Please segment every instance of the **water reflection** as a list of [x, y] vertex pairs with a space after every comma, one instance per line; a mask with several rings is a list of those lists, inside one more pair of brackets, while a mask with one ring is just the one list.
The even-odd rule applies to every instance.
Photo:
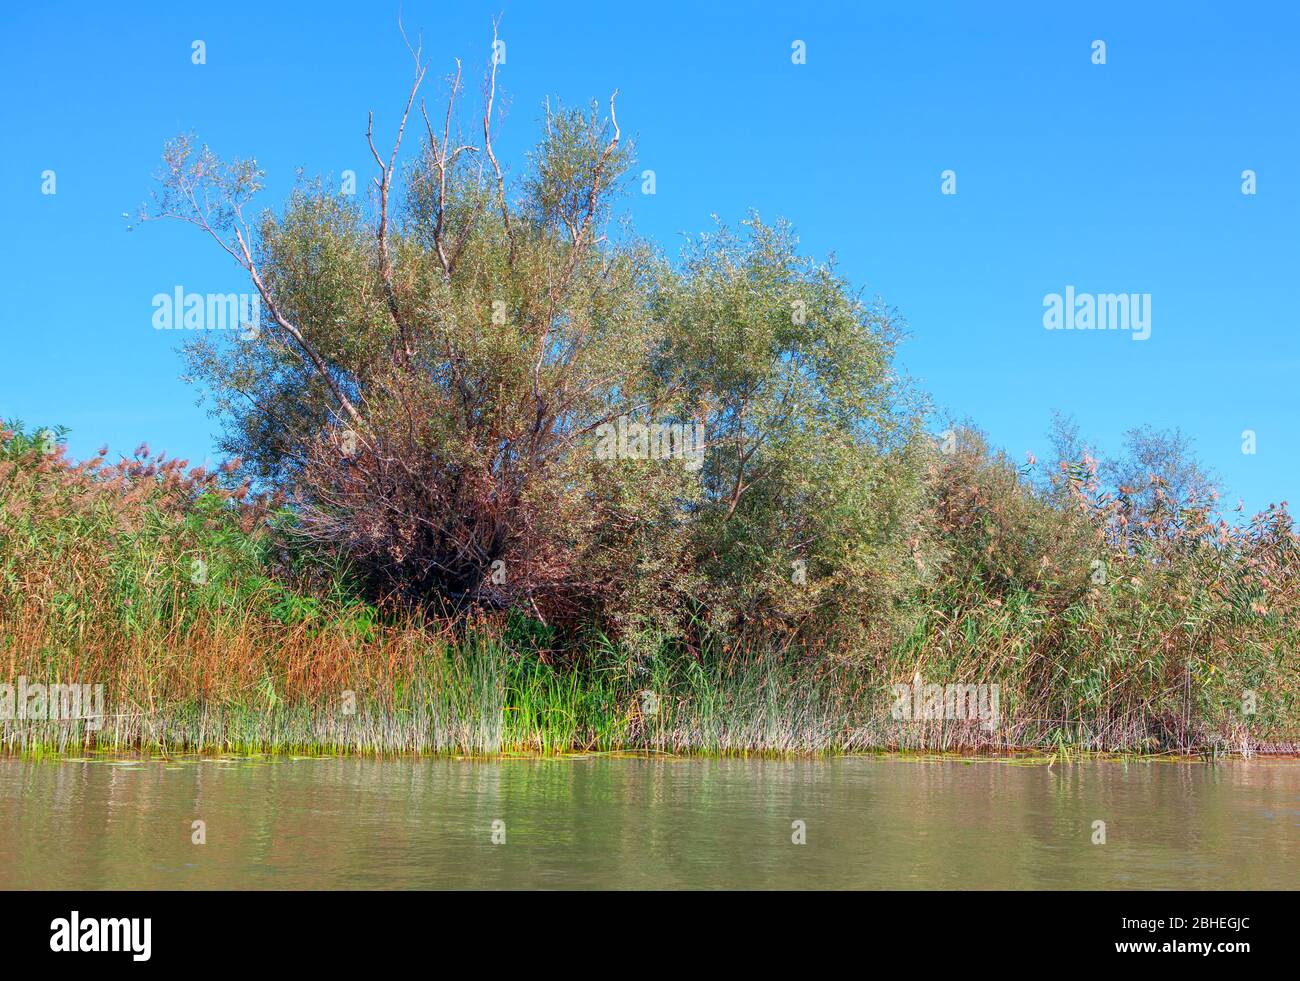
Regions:
[[[789, 761], [594, 758], [502, 761], [314, 759], [153, 761], [140, 763], [0, 761], [0, 887], [5, 888], [808, 888], [1296, 888], [1300, 867], [1300, 765], [1294, 762], [1104, 763], [1040, 766], [863, 758]], [[206, 845], [191, 844], [193, 821], [206, 822]], [[1093, 821], [1106, 822], [1106, 845], [1092, 845]], [[792, 844], [795, 821], [805, 822], [807, 844]], [[494, 821], [504, 822], [505, 844], [492, 844]]]

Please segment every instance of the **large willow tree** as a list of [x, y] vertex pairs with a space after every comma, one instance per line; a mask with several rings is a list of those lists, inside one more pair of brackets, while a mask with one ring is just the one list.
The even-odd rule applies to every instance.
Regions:
[[[254, 161], [225, 162], [186, 136], [169, 144], [150, 218], [178, 218], [202, 228], [246, 271], [261, 298], [263, 323], [247, 337], [200, 338], [188, 347], [192, 373], [205, 385], [224, 424], [223, 446], [260, 483], [293, 492], [301, 535], [363, 569], [376, 593], [438, 608], [519, 608], [547, 621], [595, 624], [624, 634], [645, 629], [695, 636], [693, 625], [741, 634], [859, 641], [869, 627], [891, 622], [924, 564], [918, 527], [924, 457], [916, 416], [890, 367], [897, 332], [884, 310], [863, 304], [829, 266], [801, 258], [790, 230], [751, 218], [740, 231], [703, 236], [674, 264], [613, 220], [611, 209], [633, 160], [610, 98], [608, 112], [546, 109], [542, 133], [520, 180], [509, 181], [492, 143], [498, 122], [496, 60], [486, 72], [482, 113], [465, 125], [459, 62], [444, 105], [432, 114], [419, 95], [428, 68], [416, 49], [414, 81], [387, 153], [376, 145], [373, 113], [366, 133], [376, 170], [366, 206], [322, 181], [301, 182], [281, 211], [249, 214], [263, 178]], [[642, 422], [704, 433], [701, 467], [680, 458], [596, 452], [602, 433]]]

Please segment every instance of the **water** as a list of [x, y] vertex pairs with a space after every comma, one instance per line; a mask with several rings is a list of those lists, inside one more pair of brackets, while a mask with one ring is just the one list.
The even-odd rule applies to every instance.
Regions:
[[[1206, 764], [1094, 762], [1050, 767], [987, 761], [922, 762], [872, 757], [798, 761], [686, 760], [591, 757], [543, 761], [304, 759], [144, 762], [0, 761], [0, 889], [474, 888], [1009, 888], [1013, 889], [1296, 888], [1300, 883], [1300, 762], [1260, 761]], [[195, 820], [205, 821], [206, 845], [192, 844]], [[1105, 821], [1106, 844], [1093, 845], [1094, 821]], [[805, 822], [806, 845], [792, 844], [795, 821]], [[493, 844], [494, 822], [504, 822], [505, 843]]]

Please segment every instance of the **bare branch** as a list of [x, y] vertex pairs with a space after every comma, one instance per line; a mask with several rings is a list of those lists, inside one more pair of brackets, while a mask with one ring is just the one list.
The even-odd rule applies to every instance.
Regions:
[[[251, 238], [241, 207], [260, 186], [252, 162], [225, 167], [204, 147], [197, 161], [191, 160], [188, 142], [178, 142], [169, 153], [170, 176], [165, 180], [165, 193], [161, 198], [155, 197], [159, 211], [153, 216], [143, 215], [144, 220], [167, 219], [180, 220], [202, 229], [250, 276], [275, 324], [292, 341], [285, 347], [296, 352], [325, 384], [348, 419], [360, 429], [361, 419], [357, 409], [332, 374], [326, 361], [305, 336], [302, 330], [284, 315], [265, 284], [250, 247]], [[214, 185], [221, 193], [221, 200], [214, 205], [210, 192]], [[172, 195], [178, 195], [188, 207], [181, 206]], [[233, 241], [227, 236], [231, 229], [235, 235]]]
[[372, 154], [381, 171], [375, 182], [380, 196], [380, 218], [377, 237], [379, 271], [388, 308], [399, 335], [398, 352], [401, 363], [406, 367], [414, 354], [406, 325], [402, 317], [394, 284], [389, 239], [389, 198], [396, 161], [411, 108], [429, 66], [420, 62], [420, 49], [412, 50], [399, 18], [399, 27], [416, 63], [416, 74], [399, 125], [392, 151], [386, 165], [375, 147], [373, 136], [373, 111], [369, 112], [366, 136]]
[[[447, 255], [444, 241], [445, 231], [447, 183], [449, 171], [461, 152], [477, 152], [477, 146], [463, 145], [449, 152], [451, 137], [451, 123], [455, 100], [460, 88], [462, 72], [461, 61], [456, 59], [457, 71], [451, 84], [444, 121], [443, 136], [440, 141], [436, 136], [422, 100], [421, 111], [428, 134], [430, 153], [434, 165], [438, 172], [439, 189], [433, 236], [435, 248], [446, 277], [450, 277], [455, 264], [454, 258]], [[455, 255], [460, 254], [458, 245]], [[468, 235], [468, 227], [464, 234]]]
[[256, 266], [242, 231], [236, 231], [236, 237], [243, 255], [242, 265], [246, 269], [275, 323], [292, 338], [317, 373], [325, 383], [351, 421], [360, 428], [361, 418], [354, 405], [330, 372], [327, 364], [299, 328], [285, 317], [267, 288]]
[[515, 247], [508, 205], [506, 198], [503, 174], [491, 144], [491, 118], [496, 89], [498, 25], [498, 20], [493, 20], [493, 31], [492, 60], [488, 78], [483, 121], [484, 140], [486, 153], [493, 167], [496, 176], [499, 204], [509, 246], [509, 256], [512, 266], [515, 258]]

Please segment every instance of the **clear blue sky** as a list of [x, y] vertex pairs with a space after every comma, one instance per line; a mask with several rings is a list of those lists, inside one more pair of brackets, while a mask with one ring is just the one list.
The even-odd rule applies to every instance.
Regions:
[[[499, 149], [514, 166], [536, 136], [545, 95], [573, 104], [620, 89], [619, 122], [639, 139], [639, 166], [657, 171], [657, 194], [626, 199], [638, 228], [675, 252], [678, 234], [706, 229], [712, 213], [737, 221], [750, 208], [794, 221], [810, 254], [836, 253], [846, 276], [897, 308], [911, 324], [902, 364], [947, 409], [975, 419], [1008, 451], [1046, 453], [1051, 410], [1068, 410], [1105, 450], [1137, 423], [1183, 427], [1202, 457], [1252, 509], [1300, 493], [1297, 296], [1300, 244], [1300, 15], [1295, 4], [1121, 3], [616, 4], [405, 0], [402, 13], [409, 32], [421, 30], [437, 76], [463, 58], [475, 101], [496, 11], [508, 53], [498, 81], [512, 104]], [[177, 334], [151, 329], [151, 297], [180, 285], [199, 292], [247, 290], [236, 266], [193, 228], [152, 224], [128, 232], [123, 217], [147, 197], [165, 139], [189, 129], [225, 156], [254, 155], [270, 177], [262, 204], [278, 206], [299, 169], [371, 176], [364, 121], [373, 107], [380, 137], [389, 140], [410, 82], [410, 61], [396, 29], [398, 3], [232, 2], [217, 3], [66, 3], [10, 5], [0, 37], [0, 177], [6, 233], [0, 237], [4, 344], [0, 362], [0, 416], [72, 426], [71, 452], [85, 456], [102, 443], [127, 453], [141, 440], [199, 463], [211, 453], [214, 426], [180, 377]], [[1044, 295], [1065, 289], [1152, 294], [1152, 338], [1136, 343], [1124, 332], [1047, 332], [1042, 325]], [[957, 195], [940, 194], [941, 171], [956, 171]], [[1242, 170], [1258, 173], [1258, 194], [1241, 194]], [[1257, 432], [1257, 454], [1241, 453], [1242, 430]], [[1106, 41], [1107, 65], [1091, 64], [1093, 40]], [[206, 42], [207, 64], [191, 64], [192, 40]], [[41, 194], [41, 173], [56, 171], [57, 194]], [[806, 41], [807, 64], [791, 64], [793, 40]]]

